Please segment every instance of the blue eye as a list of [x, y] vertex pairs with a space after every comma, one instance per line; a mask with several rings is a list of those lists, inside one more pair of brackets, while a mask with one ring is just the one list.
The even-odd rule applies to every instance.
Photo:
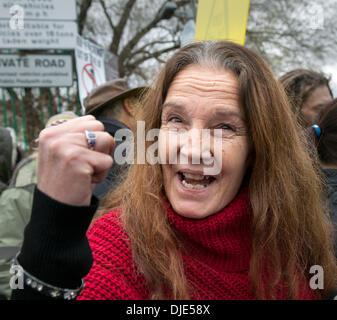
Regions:
[[176, 122], [181, 122], [183, 121], [179, 118], [177, 117], [173, 117], [169, 119], [169, 121]]
[[232, 130], [234, 129], [230, 126], [226, 125], [222, 125], [220, 128], [224, 130]]

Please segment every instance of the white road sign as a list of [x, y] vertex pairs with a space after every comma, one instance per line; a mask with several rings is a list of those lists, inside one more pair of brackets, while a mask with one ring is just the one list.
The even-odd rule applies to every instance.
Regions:
[[58, 55], [54, 54], [46, 55], [38, 55], [33, 54], [24, 56], [20, 56], [15, 54], [0, 54], [0, 87], [63, 87], [72, 86], [73, 82], [73, 72], [72, 55]]
[[79, 94], [82, 107], [82, 112], [85, 113], [83, 102], [85, 98], [93, 89], [102, 84], [106, 82], [104, 59], [105, 52], [104, 48], [97, 45], [89, 41], [78, 35], [77, 38], [75, 51], [76, 65], [77, 74], [78, 78]]
[[73, 50], [75, 46], [77, 32], [76, 13], [76, 4], [75, 0], [0, 0], [0, 49], [69, 49]]
[[26, 49], [74, 49], [76, 43], [77, 27], [76, 22], [70, 21], [61, 22], [57, 21], [25, 21], [23, 29], [12, 30], [7, 20], [0, 20], [0, 48], [4, 48], [9, 49], [13, 48]]
[[76, 4], [75, 0], [0, 0], [0, 19], [9, 19], [14, 15], [10, 13], [11, 8], [15, 10], [15, 6], [19, 6], [23, 9], [24, 19], [27, 20], [76, 20]]

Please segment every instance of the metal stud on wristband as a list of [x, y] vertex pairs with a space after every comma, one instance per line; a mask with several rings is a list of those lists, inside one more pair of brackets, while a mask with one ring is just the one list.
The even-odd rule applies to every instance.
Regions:
[[30, 274], [22, 268], [17, 259], [19, 252], [13, 260], [12, 267], [18, 267], [22, 269], [24, 280], [24, 284], [44, 295], [50, 297], [57, 299], [70, 300], [74, 300], [80, 293], [83, 289], [85, 284], [84, 279], [82, 279], [81, 287], [74, 289], [68, 289], [56, 287], [46, 283], [38, 279]]

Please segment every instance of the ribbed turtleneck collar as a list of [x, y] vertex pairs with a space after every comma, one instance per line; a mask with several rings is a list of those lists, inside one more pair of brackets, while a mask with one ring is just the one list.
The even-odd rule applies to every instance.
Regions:
[[188, 254], [219, 271], [228, 272], [243, 272], [249, 270], [249, 265], [251, 246], [251, 238], [250, 234], [252, 217], [252, 213], [248, 196], [248, 191], [246, 187], [221, 211], [203, 219], [196, 219], [186, 218], [176, 213], [171, 206], [168, 206], [168, 220], [174, 227], [182, 238]]

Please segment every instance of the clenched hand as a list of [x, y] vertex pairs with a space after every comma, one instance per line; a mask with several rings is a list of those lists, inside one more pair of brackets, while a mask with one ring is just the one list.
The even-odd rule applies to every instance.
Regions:
[[[104, 127], [102, 123], [96, 120], [92, 115], [81, 117], [68, 121], [57, 126], [53, 126], [42, 130], [39, 136], [38, 175], [38, 189], [50, 197], [65, 204], [79, 206], [88, 206], [90, 202], [94, 185], [103, 181], [112, 165], [113, 161], [111, 156], [114, 148], [114, 141], [110, 134], [104, 131]], [[96, 134], [96, 143], [92, 151], [88, 146], [85, 130], [91, 131]]]

